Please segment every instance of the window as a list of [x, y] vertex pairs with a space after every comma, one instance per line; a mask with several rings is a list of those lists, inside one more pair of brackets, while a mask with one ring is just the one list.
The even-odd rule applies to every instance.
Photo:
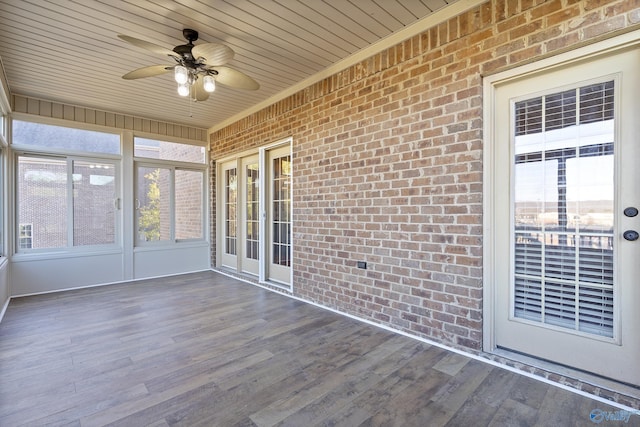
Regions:
[[291, 202], [290, 198], [291, 190], [291, 165], [290, 155], [279, 157], [273, 159], [273, 179], [272, 202], [273, 232], [272, 263], [287, 267], [291, 265], [291, 216], [290, 212], [291, 208]]
[[514, 174], [514, 223], [515, 317], [609, 337], [613, 337], [613, 287], [614, 165], [613, 80], [521, 101], [515, 103], [516, 124]]
[[136, 161], [136, 209], [137, 243], [141, 245], [157, 242], [195, 241], [205, 239], [205, 167], [205, 152], [203, 147], [185, 144], [139, 138], [134, 139], [134, 156], [149, 159]]
[[254, 260], [259, 260], [259, 241], [260, 237], [259, 222], [259, 163], [251, 163], [246, 165], [245, 172], [246, 197], [245, 210], [246, 258]]
[[[6, 137], [7, 131], [7, 120], [5, 111], [5, 107], [1, 101], [0, 104], [0, 257], [5, 256], [5, 228], [4, 230], [5, 222], [4, 220], [5, 216], [5, 206], [4, 202], [6, 199], [5, 189], [6, 169], [6, 153], [7, 141]], [[0, 101], [4, 98], [0, 92]]]
[[204, 199], [202, 190], [204, 187], [204, 172], [196, 170], [191, 170], [175, 169], [175, 185], [174, 200], [176, 220], [176, 240], [203, 239], [203, 207]]
[[19, 249], [31, 249], [33, 244], [32, 224], [19, 224], [19, 241], [18, 243]]
[[48, 150], [82, 152], [108, 154], [121, 154], [119, 134], [115, 134], [37, 123], [28, 122], [17, 120], [12, 120], [12, 144], [18, 146], [30, 146]]
[[134, 156], [144, 158], [204, 164], [206, 160], [206, 156], [205, 147], [180, 143], [148, 139], [136, 137], [134, 144]]
[[13, 143], [17, 150], [16, 159], [16, 211], [18, 227], [15, 238], [17, 252], [52, 250], [58, 250], [76, 247], [115, 245], [118, 239], [116, 234], [118, 218], [119, 192], [117, 183], [119, 163], [115, 155], [120, 153], [120, 136], [116, 134], [13, 120]]
[[[46, 158], [34, 156], [20, 155], [18, 159], [18, 176], [17, 183], [18, 205], [18, 223], [33, 223], [40, 239], [34, 244], [27, 249], [60, 248], [67, 247], [67, 227], [68, 223], [67, 188], [67, 163], [65, 159]], [[18, 245], [18, 250], [25, 249]]]
[[88, 161], [72, 161], [73, 207], [73, 242], [74, 246], [98, 245], [111, 244], [115, 243], [115, 220], [116, 210], [115, 165], [106, 162]]
[[170, 224], [168, 198], [170, 191], [169, 187], [170, 177], [170, 169], [139, 166], [137, 171], [138, 207], [138, 237], [140, 241], [148, 242], [153, 241], [170, 240]]
[[116, 205], [117, 199], [116, 170], [117, 166], [114, 161], [82, 159], [62, 157], [50, 157], [33, 154], [20, 154], [17, 158], [17, 195], [18, 201], [17, 212], [19, 224], [29, 224], [29, 246], [23, 244], [24, 233], [20, 227], [17, 248], [19, 252], [29, 249], [58, 249], [76, 246], [101, 245], [112, 245], [116, 243]]
[[225, 251], [227, 254], [236, 255], [237, 233], [237, 180], [237, 168], [233, 168], [225, 171]]
[[[4, 202], [6, 199], [4, 191], [5, 173], [5, 152], [7, 151], [2, 148], [5, 146], [3, 137], [0, 135], [0, 257], [5, 256], [4, 249], [4, 238], [5, 234], [4, 229], [4, 219], [5, 213], [4, 211], [5, 207]], [[0, 117], [2, 117], [1, 110], [0, 112]], [[2, 125], [0, 123], [0, 128]]]

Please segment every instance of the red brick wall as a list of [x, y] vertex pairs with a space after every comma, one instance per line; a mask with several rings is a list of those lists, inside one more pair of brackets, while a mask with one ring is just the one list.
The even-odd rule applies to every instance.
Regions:
[[[294, 261], [294, 295], [417, 335], [468, 348], [481, 348], [482, 308], [482, 76], [640, 26], [640, 0], [546, 0], [490, 1], [355, 65], [210, 135], [212, 160], [292, 136], [294, 163]], [[368, 270], [356, 269], [356, 261], [367, 261]]]

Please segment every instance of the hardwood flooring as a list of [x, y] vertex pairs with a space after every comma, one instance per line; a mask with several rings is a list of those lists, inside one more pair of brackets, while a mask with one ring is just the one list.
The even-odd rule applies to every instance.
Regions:
[[[595, 409], [616, 413], [617, 409], [566, 390], [297, 301], [213, 272], [198, 273], [11, 300], [0, 329], [0, 426], [275, 426], [591, 426], [590, 415]], [[632, 415], [628, 422], [600, 419], [603, 425], [640, 425], [640, 416]]]

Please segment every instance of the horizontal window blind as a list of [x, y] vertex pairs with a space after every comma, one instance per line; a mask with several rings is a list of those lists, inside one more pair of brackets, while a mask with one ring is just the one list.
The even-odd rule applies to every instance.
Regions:
[[[513, 316], [526, 320], [596, 335], [612, 337], [614, 312], [613, 271], [613, 160], [614, 156], [613, 127], [606, 123], [614, 119], [614, 81], [608, 81], [520, 101], [515, 104], [514, 130], [515, 138], [513, 211], [515, 215], [512, 233], [514, 245]], [[594, 167], [598, 168], [598, 174], [591, 173]]]
[[517, 102], [515, 108], [515, 136], [544, 132], [571, 126], [609, 120], [614, 119], [614, 82], [610, 81], [592, 85]]

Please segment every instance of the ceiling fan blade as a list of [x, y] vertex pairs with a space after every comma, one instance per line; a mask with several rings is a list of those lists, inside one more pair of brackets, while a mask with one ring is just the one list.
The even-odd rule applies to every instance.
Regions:
[[206, 101], [209, 97], [210, 93], [204, 90], [204, 85], [203, 81], [204, 79], [200, 76], [191, 87], [191, 97], [197, 101]]
[[204, 58], [206, 65], [212, 66], [223, 65], [232, 59], [235, 53], [232, 49], [225, 45], [214, 43], [204, 43], [193, 47], [191, 52], [194, 59]]
[[122, 76], [123, 79], [128, 80], [150, 77], [163, 74], [169, 72], [173, 68], [172, 66], [158, 65], [154, 65], [137, 69], [130, 72]]
[[252, 90], [257, 90], [261, 86], [254, 79], [239, 71], [228, 67], [220, 66], [222, 67], [209, 68], [214, 70], [218, 73], [215, 77], [216, 82], [233, 88]]
[[119, 33], [118, 37], [123, 40], [133, 45], [152, 52], [164, 55], [177, 56], [177, 54], [171, 50], [146, 41], [129, 36], [120, 34]]

